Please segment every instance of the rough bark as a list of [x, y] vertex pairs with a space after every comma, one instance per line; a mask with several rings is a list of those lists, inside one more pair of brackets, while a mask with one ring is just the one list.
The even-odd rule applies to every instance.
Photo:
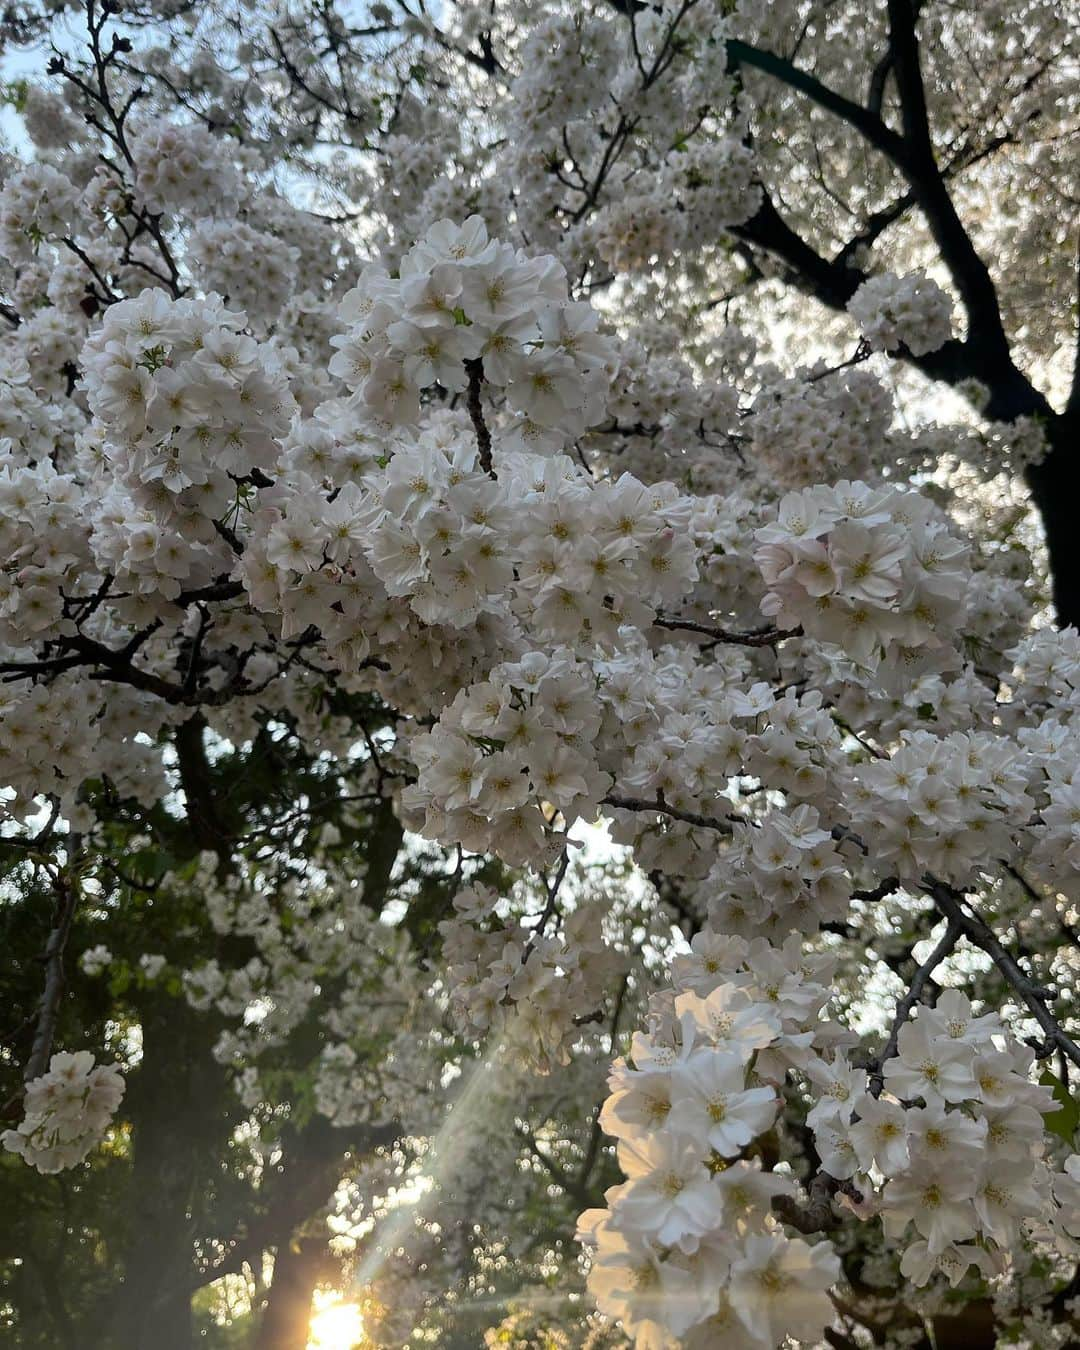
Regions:
[[1065, 414], [1049, 422], [1050, 452], [1041, 463], [1028, 468], [1025, 477], [1032, 499], [1040, 514], [1048, 552], [1054, 609], [1060, 626], [1072, 625], [1080, 630], [1080, 525], [1076, 515], [1080, 500], [1080, 420]]

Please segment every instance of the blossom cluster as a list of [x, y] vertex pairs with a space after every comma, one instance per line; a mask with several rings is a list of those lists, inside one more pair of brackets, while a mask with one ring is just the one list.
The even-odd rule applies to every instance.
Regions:
[[672, 155], [662, 173], [662, 190], [645, 193], [629, 192], [604, 204], [588, 227], [601, 259], [618, 272], [638, 272], [654, 264], [666, 265], [680, 249], [699, 249], [705, 240], [714, 241], [718, 227], [741, 225], [753, 215], [761, 203], [761, 189], [754, 181], [755, 166], [752, 151], [732, 137], [697, 143]]
[[82, 677], [25, 687], [0, 685], [0, 775], [13, 795], [5, 801], [5, 808], [14, 818], [33, 811], [35, 795], [47, 790], [61, 794], [73, 783], [81, 782], [92, 772], [100, 744], [100, 726], [95, 720], [102, 707], [101, 692]]
[[579, 905], [563, 920], [560, 933], [548, 935], [544, 931], [544, 913], [529, 920], [502, 917], [499, 893], [477, 883], [454, 896], [452, 917], [439, 923], [451, 992], [451, 1014], [460, 1032], [471, 1037], [497, 1031], [504, 1046], [542, 1068], [569, 1063], [569, 1047], [576, 1038], [580, 1021], [593, 1015], [625, 963], [603, 934], [601, 906], [594, 904]]
[[851, 887], [844, 858], [830, 831], [820, 828], [818, 809], [804, 804], [789, 812], [772, 809], [756, 828], [739, 827], [734, 844], [724, 851], [702, 889], [709, 895], [708, 910], [710, 924], [718, 931], [746, 937], [764, 934], [777, 941], [794, 931], [808, 932], [824, 923], [842, 918], [847, 911]]
[[846, 306], [871, 349], [894, 352], [903, 347], [917, 357], [938, 350], [952, 335], [952, 300], [933, 280], [918, 272], [900, 276], [887, 272], [870, 278], [861, 284]]
[[864, 478], [883, 448], [892, 413], [890, 400], [883, 385], [868, 371], [855, 368], [829, 378], [809, 379], [769, 378], [754, 400], [748, 426], [755, 461], [782, 487], [796, 489], [838, 478]]
[[148, 289], [135, 298], [111, 306], [83, 351], [83, 378], [97, 434], [102, 438], [111, 480], [97, 508], [93, 541], [95, 560], [102, 571], [120, 577], [139, 595], [174, 598], [186, 587], [203, 585], [230, 565], [230, 548], [213, 525], [237, 507], [238, 496], [253, 476], [273, 469], [295, 405], [273, 349], [244, 333], [245, 315], [227, 309], [217, 295], [203, 300], [173, 300], [162, 290]]
[[616, 1060], [600, 1121], [605, 1131], [618, 1140], [618, 1158], [627, 1180], [606, 1192], [607, 1209], [587, 1212], [578, 1223], [584, 1240], [593, 1248], [588, 1284], [602, 1311], [618, 1318], [638, 1346], [727, 1344], [770, 1350], [788, 1337], [813, 1344], [833, 1317], [828, 1291], [840, 1276], [840, 1261], [826, 1240], [813, 1245], [789, 1236], [773, 1205], [778, 1197], [793, 1204], [796, 1187], [790, 1178], [765, 1170], [753, 1158], [755, 1142], [772, 1126], [781, 1104], [779, 1090], [789, 1070], [805, 1068], [816, 1044], [827, 1045], [837, 1030], [820, 1017], [828, 998], [829, 960], [804, 958], [798, 937], [777, 948], [762, 938], [750, 943], [703, 929], [695, 938], [690, 953], [672, 963], [674, 989], [655, 998], [649, 1031], [634, 1034], [630, 1061]]
[[239, 220], [211, 219], [199, 220], [190, 230], [186, 261], [204, 293], [217, 293], [227, 297], [230, 304], [238, 306], [252, 323], [266, 323], [276, 317], [286, 297], [295, 291], [300, 250], [287, 240]]
[[452, 394], [467, 390], [471, 372], [502, 392], [510, 419], [503, 446], [539, 451], [557, 450], [603, 417], [607, 387], [616, 364], [615, 345], [598, 331], [598, 314], [587, 304], [568, 300], [565, 268], [551, 255], [532, 257], [490, 238], [480, 217], [470, 217], [460, 226], [441, 220], [402, 258], [397, 278], [375, 263], [366, 267], [359, 284], [345, 296], [340, 312], [350, 329], [333, 343], [338, 349], [329, 368], [355, 390], [366, 414], [396, 426], [417, 422], [422, 391], [437, 385]]
[[140, 197], [152, 211], [159, 212], [174, 208], [189, 209], [192, 202], [215, 202], [222, 212], [241, 195], [241, 181], [233, 163], [229, 142], [214, 136], [197, 122], [181, 125], [166, 119], [152, 119], [142, 124], [132, 137], [131, 156], [137, 168], [136, 185]]
[[76, 575], [87, 563], [89, 528], [83, 514], [86, 501], [74, 475], [57, 473], [51, 460], [46, 456], [31, 469], [9, 443], [0, 442], [0, 545], [8, 564], [0, 580], [0, 641], [13, 647], [33, 642], [58, 624], [64, 614], [61, 584], [69, 574]]
[[80, 1163], [103, 1138], [124, 1095], [125, 1081], [116, 1065], [95, 1065], [94, 1055], [86, 1050], [75, 1053], [60, 1052], [52, 1055], [47, 1072], [27, 1083], [24, 1104], [24, 1118], [15, 1129], [5, 1131], [0, 1140], [6, 1150], [17, 1154], [43, 1174], [56, 1173]]
[[1029, 822], [1035, 805], [1030, 757], [1010, 739], [990, 731], [956, 732], [943, 736], [919, 731], [904, 733], [892, 753], [859, 765], [855, 773], [859, 787], [851, 796], [851, 823], [880, 866], [891, 868], [916, 887], [927, 872], [960, 884], [988, 858], [1008, 859], [1016, 855], [1018, 830]]
[[[899, 1028], [895, 1055], [884, 1061], [876, 1094], [865, 1071], [852, 1069], [841, 1055], [814, 1076], [822, 1094], [808, 1116], [824, 1171], [857, 1187], [868, 1213], [879, 1207], [886, 1235], [899, 1242], [915, 1229], [903, 1252], [900, 1271], [917, 1286], [941, 1272], [955, 1285], [974, 1263], [985, 1276], [999, 1271], [1025, 1229], [1054, 1217], [1043, 1115], [1057, 1108], [1051, 1091], [1030, 1081], [1035, 1051], [1007, 1035], [997, 1013], [974, 1016], [969, 1000], [957, 990], [947, 989], [933, 1007], [921, 1006], [915, 1019]], [[1075, 1212], [1063, 1220], [1075, 1224]]]
[[0, 254], [12, 263], [31, 259], [37, 246], [44, 240], [54, 240], [67, 235], [78, 205], [78, 192], [67, 177], [47, 163], [32, 163], [24, 166], [7, 178], [0, 193]]
[[755, 558], [769, 590], [761, 609], [784, 626], [802, 626], [808, 634], [841, 647], [854, 661], [874, 666], [884, 653], [908, 666], [928, 649], [949, 647], [964, 595], [966, 550], [928, 500], [917, 493], [843, 481], [832, 487], [817, 487], [787, 494], [780, 502], [776, 522], [758, 530]]
[[390, 596], [408, 595], [410, 605], [425, 622], [461, 627], [473, 622], [480, 611], [511, 612], [538, 640], [613, 647], [621, 623], [646, 624], [664, 602], [675, 602], [696, 574], [693, 549], [681, 532], [691, 504], [667, 484], [648, 487], [629, 475], [598, 485], [561, 455], [538, 463], [535, 455], [506, 457], [495, 482], [478, 469], [473, 448], [460, 440], [432, 451], [422, 444], [396, 452], [383, 472], [368, 474], [363, 553]]
[[550, 652], [529, 652], [519, 661], [496, 666], [487, 680], [459, 693], [433, 730], [414, 737], [410, 751], [419, 771], [418, 782], [403, 793], [403, 804], [409, 811], [424, 811], [424, 834], [440, 838], [455, 837], [472, 851], [493, 850], [511, 864], [522, 865], [561, 847], [548, 837], [544, 802], [560, 812], [568, 825], [580, 816], [593, 817], [610, 779], [593, 764], [584, 749], [595, 737], [601, 724], [591, 666], [575, 661], [567, 650]]

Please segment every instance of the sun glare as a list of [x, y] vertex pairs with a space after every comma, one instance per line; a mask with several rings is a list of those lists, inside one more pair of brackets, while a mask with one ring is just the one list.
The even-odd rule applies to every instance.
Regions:
[[362, 1344], [363, 1332], [361, 1312], [357, 1305], [341, 1301], [340, 1295], [322, 1294], [316, 1291], [316, 1309], [311, 1318], [307, 1350], [355, 1350]]

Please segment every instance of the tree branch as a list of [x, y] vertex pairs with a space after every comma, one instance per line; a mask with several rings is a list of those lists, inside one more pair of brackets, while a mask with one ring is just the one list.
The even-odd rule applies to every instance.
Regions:
[[[951, 339], [935, 351], [917, 357], [902, 347], [900, 357], [930, 378], [953, 386], [974, 379], [988, 386], [990, 397], [984, 411], [990, 419], [1010, 422], [1023, 415], [1054, 418], [1053, 410], [1043, 394], [1036, 390], [1012, 362], [1008, 351], [995, 350], [986, 342], [987, 332], [992, 340], [993, 325], [985, 332], [980, 326], [971, 325], [967, 340]], [[834, 311], [842, 312], [860, 285], [867, 279], [867, 274], [847, 263], [842, 252], [836, 259], [825, 258], [787, 224], [766, 192], [757, 213], [748, 221], [729, 230], [732, 234], [784, 262], [786, 281]]]
[[733, 74], [741, 65], [755, 67], [804, 94], [819, 106], [837, 116], [858, 130], [864, 138], [898, 166], [902, 166], [905, 156], [904, 141], [885, 124], [877, 113], [841, 95], [824, 84], [811, 74], [779, 56], [736, 39], [729, 39], [726, 44], [728, 71]]
[[890, 44], [902, 115], [904, 152], [899, 162], [963, 300], [971, 328], [978, 331], [981, 346], [994, 354], [995, 361], [1013, 368], [995, 287], [989, 272], [961, 222], [935, 158], [921, 68], [917, 26], [917, 12], [914, 0], [888, 0]]
[[468, 377], [466, 405], [477, 439], [479, 464], [485, 473], [494, 478], [495, 476], [492, 465], [492, 438], [484, 418], [481, 396], [481, 390], [484, 380], [484, 375], [482, 358], [470, 358], [464, 362]]
[[839, 1193], [846, 1193], [858, 1201], [863, 1198], [850, 1181], [841, 1181], [819, 1170], [807, 1186], [808, 1202], [804, 1207], [791, 1197], [782, 1195], [773, 1197], [772, 1208], [787, 1224], [804, 1234], [810, 1234], [836, 1227], [838, 1222], [833, 1210], [833, 1197]]
[[691, 620], [671, 618], [659, 615], [653, 621], [654, 626], [673, 631], [687, 631], [708, 637], [715, 643], [723, 643], [754, 648], [774, 646], [788, 638], [802, 636], [802, 628], [784, 630], [773, 628], [747, 632], [732, 631], [699, 623]]
[[743, 825], [752, 823], [734, 814], [718, 819], [672, 807], [661, 797], [654, 801], [638, 798], [626, 797], [615, 794], [608, 794], [602, 800], [602, 804], [621, 809], [637, 812], [655, 812], [697, 827], [719, 831], [725, 834], [732, 833], [725, 821]]
[[1053, 998], [1052, 992], [1033, 981], [1005, 949], [992, 930], [980, 916], [964, 908], [964, 896], [946, 884], [928, 875], [922, 884], [938, 909], [951, 923], [956, 924], [969, 941], [989, 955], [1009, 986], [1018, 995], [1045, 1033], [1046, 1039], [1036, 1050], [1043, 1059], [1056, 1048], [1080, 1068], [1080, 1048], [1063, 1030], [1047, 1005]]
[[57, 899], [54, 927], [50, 933], [44, 953], [45, 982], [38, 1010], [37, 1023], [30, 1053], [24, 1072], [24, 1081], [29, 1082], [45, 1073], [54, 1040], [64, 982], [64, 954], [78, 902], [79, 892], [75, 877], [76, 860], [79, 848], [79, 835], [69, 835], [67, 842], [67, 860], [64, 868], [59, 870], [54, 882]]
[[1080, 232], [1077, 237], [1076, 282], [1077, 313], [1078, 313], [1073, 374], [1070, 390], [1065, 408], [1065, 417], [1080, 422]]
[[888, 1040], [869, 1077], [869, 1094], [877, 1098], [884, 1089], [884, 1063], [896, 1056], [899, 1034], [914, 1007], [921, 1001], [922, 995], [935, 969], [955, 949], [963, 932], [961, 925], [956, 919], [950, 918], [947, 922], [945, 932], [935, 947], [918, 968], [908, 991], [898, 1004]]

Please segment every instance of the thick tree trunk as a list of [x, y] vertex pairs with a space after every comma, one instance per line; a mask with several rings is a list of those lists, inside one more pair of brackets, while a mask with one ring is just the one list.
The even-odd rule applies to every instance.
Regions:
[[172, 1131], [158, 1126], [158, 1132], [148, 1127], [138, 1132], [134, 1162], [135, 1177], [128, 1208], [130, 1228], [123, 1261], [123, 1282], [112, 1298], [110, 1315], [111, 1343], [121, 1350], [192, 1350], [193, 1336], [190, 1293], [185, 1279], [192, 1265], [191, 1222], [188, 1209], [194, 1179], [189, 1172], [187, 1154]]
[[1027, 469], [1025, 479], [1041, 517], [1048, 553], [1054, 606], [1059, 626], [1071, 625], [1080, 630], [1080, 427], [1071, 418], [1061, 417], [1054, 420], [1048, 428], [1051, 449], [1042, 462]]
[[104, 1320], [110, 1335], [100, 1343], [121, 1350], [192, 1350], [194, 1343], [191, 1306], [191, 1279], [196, 1219], [211, 1180], [209, 1173], [231, 1125], [220, 1107], [223, 1095], [222, 1073], [210, 1054], [215, 1029], [210, 1021], [165, 998], [159, 1006], [148, 1006], [143, 1020], [144, 1058], [136, 1073], [131, 1075], [125, 1108], [132, 1127], [132, 1174], [125, 1209], [128, 1224], [121, 1256], [122, 1282], [109, 1298]]
[[997, 1343], [997, 1327], [992, 1304], [984, 1300], [969, 1302], [958, 1316], [937, 1316], [932, 1319], [935, 1350], [993, 1350]]
[[118, 1305], [113, 1344], [126, 1350], [194, 1350], [194, 1332], [190, 1296], [183, 1294], [165, 1298], [153, 1297], [144, 1301], [139, 1298], [138, 1289], [149, 1281], [147, 1272], [137, 1270], [129, 1281], [128, 1286]]
[[267, 1301], [252, 1350], [304, 1350], [308, 1342], [312, 1297], [319, 1280], [331, 1280], [340, 1273], [338, 1265], [328, 1252], [325, 1238], [303, 1238], [295, 1243], [285, 1242], [280, 1245], [275, 1256], [272, 1282]]

